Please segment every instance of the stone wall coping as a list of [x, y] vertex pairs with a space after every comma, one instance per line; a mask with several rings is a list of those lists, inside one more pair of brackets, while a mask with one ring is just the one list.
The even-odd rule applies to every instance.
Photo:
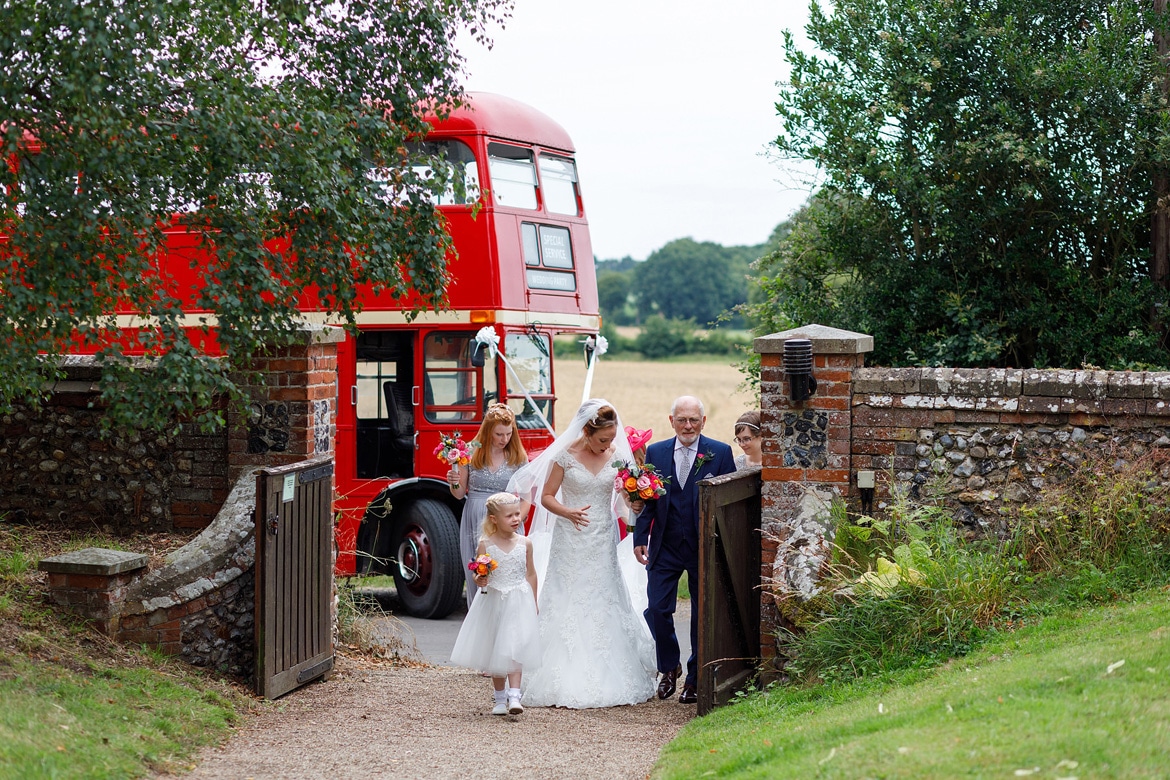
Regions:
[[901, 395], [943, 398], [1003, 398], [1032, 397], [1100, 400], [1124, 398], [1170, 400], [1170, 372], [1138, 372], [1056, 369], [1030, 369], [918, 367], [858, 367], [853, 374], [853, 393], [865, 395]]
[[38, 564], [38, 570], [56, 574], [75, 574], [108, 576], [131, 571], [147, 567], [148, 558], [145, 554], [92, 547], [42, 559]]
[[310, 345], [342, 343], [345, 339], [346, 333], [343, 327], [306, 322], [299, 325], [298, 330], [298, 336], [294, 339], [294, 343]]
[[763, 354], [782, 354], [785, 340], [801, 338], [811, 340], [814, 354], [860, 354], [870, 352], [874, 349], [873, 336], [834, 328], [813, 323], [796, 328], [756, 338], [753, 342], [753, 351]]
[[251, 568], [254, 561], [255, 545], [250, 540], [255, 531], [256, 479], [257, 468], [252, 468], [240, 476], [214, 521], [190, 542], [167, 556], [163, 566], [132, 583], [126, 593], [123, 616], [147, 613], [190, 601], [233, 580]]

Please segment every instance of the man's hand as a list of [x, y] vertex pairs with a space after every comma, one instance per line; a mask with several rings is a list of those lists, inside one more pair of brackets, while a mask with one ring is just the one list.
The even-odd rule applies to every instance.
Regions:
[[647, 556], [648, 548], [645, 546], [634, 546], [633, 551], [634, 555], [640, 564], [645, 565], [648, 563], [648, 554]]

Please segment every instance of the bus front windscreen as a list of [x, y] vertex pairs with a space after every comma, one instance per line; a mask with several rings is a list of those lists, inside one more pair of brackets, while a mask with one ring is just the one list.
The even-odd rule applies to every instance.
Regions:
[[552, 425], [552, 389], [550, 347], [549, 337], [536, 333], [510, 334], [506, 337], [505, 350], [511, 368], [507, 377], [508, 404], [515, 413], [518, 428], [525, 429], [543, 428], [544, 424], [540, 418], [541, 413]]

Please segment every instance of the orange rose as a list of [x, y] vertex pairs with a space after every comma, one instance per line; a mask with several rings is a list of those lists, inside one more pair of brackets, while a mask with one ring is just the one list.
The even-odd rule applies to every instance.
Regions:
[[633, 492], [637, 490], [637, 480], [632, 476], [626, 478], [624, 485], [625, 490], [628, 492]]

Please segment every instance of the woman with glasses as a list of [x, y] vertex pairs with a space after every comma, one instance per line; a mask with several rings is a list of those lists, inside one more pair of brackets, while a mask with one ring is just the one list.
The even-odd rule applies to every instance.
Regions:
[[757, 410], [751, 410], [742, 414], [737, 420], [734, 428], [736, 444], [743, 450], [743, 454], [735, 457], [736, 470], [742, 470], [755, 466], [762, 466], [761, 412]]

